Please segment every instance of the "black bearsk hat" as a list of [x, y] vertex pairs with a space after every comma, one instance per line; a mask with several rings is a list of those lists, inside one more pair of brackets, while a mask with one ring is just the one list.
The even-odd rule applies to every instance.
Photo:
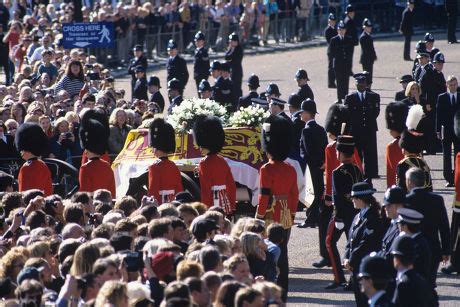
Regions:
[[284, 161], [288, 156], [291, 149], [292, 141], [292, 124], [286, 119], [280, 116], [274, 115], [270, 115], [265, 121], [262, 128], [262, 145], [264, 150], [272, 156], [273, 160], [280, 161]]
[[38, 124], [34, 123], [23, 123], [18, 129], [16, 133], [15, 140], [15, 145], [18, 151], [27, 151], [31, 152], [34, 156], [41, 156], [47, 149], [48, 139], [42, 128]]
[[208, 149], [212, 153], [218, 153], [223, 147], [225, 139], [225, 135], [221, 121], [218, 117], [212, 116], [206, 116], [202, 115], [197, 118], [193, 127], [193, 134], [196, 144], [200, 147]]
[[342, 134], [342, 128], [342, 124], [345, 123], [345, 131], [343, 131], [344, 134], [347, 134], [349, 125], [348, 126], [349, 118], [349, 113], [348, 108], [341, 104], [335, 103], [329, 107], [326, 117], [325, 124], [325, 130], [335, 136], [338, 136]]
[[150, 133], [150, 143], [152, 147], [162, 151], [166, 153], [171, 153], [175, 151], [176, 144], [175, 139], [175, 133], [174, 129], [171, 124], [167, 123], [163, 118], [155, 118], [151, 124], [150, 129], [149, 127]]
[[81, 123], [79, 133], [81, 144], [83, 148], [97, 154], [103, 155], [107, 151], [108, 147], [108, 140], [110, 133], [108, 121], [107, 116], [103, 110], [97, 109], [93, 109], [85, 112], [81, 120]]
[[400, 133], [406, 129], [406, 121], [408, 113], [408, 108], [406, 104], [402, 102], [390, 102], [387, 106], [385, 112], [385, 116], [387, 129], [396, 131]]

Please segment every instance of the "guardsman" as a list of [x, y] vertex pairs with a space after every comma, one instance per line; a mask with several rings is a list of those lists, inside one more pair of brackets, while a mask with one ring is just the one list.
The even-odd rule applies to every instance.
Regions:
[[32, 189], [38, 189], [43, 191], [45, 197], [53, 194], [53, 189], [52, 184], [51, 173], [47, 165], [40, 158], [43, 153], [47, 150], [48, 139], [43, 130], [38, 124], [30, 123], [23, 123], [18, 129], [16, 133], [15, 142], [16, 149], [20, 154], [22, 159], [26, 161], [20, 168], [18, 176], [19, 192], [23, 192]]
[[325, 30], [324, 33], [328, 46], [327, 50], [328, 62], [328, 88], [336, 88], [335, 79], [335, 75], [333, 65], [333, 58], [330, 53], [330, 43], [332, 38], [338, 35], [338, 33], [336, 27], [337, 19], [336, 21], [336, 16], [332, 13], [330, 13], [328, 17], [328, 25]]
[[153, 153], [157, 159], [148, 169], [148, 195], [155, 197], [159, 204], [173, 201], [176, 194], [183, 191], [181, 176], [181, 174], [176, 164], [168, 159], [169, 154], [174, 153], [176, 145], [174, 128], [162, 118], [155, 118], [151, 124], [150, 129], [150, 144], [153, 149]]
[[220, 206], [224, 211], [226, 216], [231, 216], [234, 212], [236, 208], [236, 185], [229, 166], [223, 157], [218, 154], [221, 150], [224, 144], [225, 138], [225, 134], [221, 122], [217, 117], [209, 116], [203, 116], [198, 118], [193, 128], [193, 134], [195, 142], [199, 147], [204, 157], [199, 163], [198, 167], [198, 171], [200, 183], [201, 195], [201, 202], [209, 207], [214, 206]]
[[399, 83], [401, 84], [402, 88], [402, 90], [397, 92], [395, 95], [395, 101], [401, 101], [405, 99], [406, 97], [405, 93], [406, 89], [407, 86], [409, 82], [414, 81], [413, 77], [410, 75], [404, 75], [400, 78]]
[[279, 116], [271, 115], [265, 122], [262, 127], [262, 146], [268, 157], [269, 161], [261, 167], [259, 173], [260, 185], [260, 192], [256, 214], [256, 218], [265, 220], [266, 225], [275, 222], [281, 224], [285, 230], [285, 237], [280, 246], [281, 250], [281, 254], [278, 262], [278, 266], [280, 271], [277, 282], [284, 289], [283, 298], [287, 298], [288, 284], [289, 280], [288, 277], [289, 269], [287, 248], [291, 230], [297, 208], [299, 193], [297, 183], [297, 177], [295, 169], [290, 165], [283, 161], [288, 157], [292, 142], [292, 125], [289, 120]]
[[348, 93], [349, 87], [349, 79], [351, 72], [352, 64], [351, 60], [354, 46], [352, 41], [350, 37], [345, 35], [346, 33], [345, 24], [341, 20], [337, 26], [338, 35], [332, 38], [329, 46], [330, 54], [333, 59], [333, 64], [337, 86], [337, 99], [342, 101]]
[[147, 91], [148, 93], [147, 81], [145, 77], [145, 71], [143, 67], [139, 65], [140, 66], [137, 66], [135, 70], [136, 72], [136, 81], [134, 86], [133, 95], [133, 99], [139, 99], [147, 101], [148, 100], [148, 96]]
[[236, 102], [234, 94], [233, 85], [231, 78], [230, 80], [231, 68], [228, 63], [221, 63], [220, 65], [221, 71], [221, 75], [217, 79], [213, 88], [213, 92], [212, 99], [222, 105], [226, 107], [227, 112], [231, 113], [236, 111]]
[[380, 96], [373, 92], [367, 90], [367, 83], [366, 76], [362, 74], [356, 74], [355, 76], [357, 91], [346, 96], [344, 104], [348, 109], [350, 113], [350, 132], [354, 137], [356, 143], [356, 147], [363, 160], [364, 166], [364, 176], [370, 184], [372, 179], [378, 177], [377, 145], [376, 134], [378, 129], [377, 124], [377, 118], [380, 112]]
[[355, 20], [355, 8], [352, 4], [348, 4], [345, 11], [346, 16], [345, 17], [343, 21], [345, 25], [346, 33], [346, 35], [350, 37], [351, 39], [352, 44], [350, 62], [350, 76], [354, 75], [353, 74], [352, 70], [353, 64], [353, 58], [354, 50], [355, 46], [358, 46], [359, 42], [359, 40], [357, 28]]
[[202, 80], [207, 80], [209, 75], [210, 62], [208, 53], [208, 49], [205, 46], [205, 35], [199, 30], [195, 35], [195, 44], [196, 48], [194, 58], [194, 77], [198, 91], [199, 85]]
[[149, 101], [149, 102], [153, 102], [157, 104], [160, 108], [160, 111], [163, 112], [165, 106], [165, 102], [163, 97], [159, 89], [161, 88], [160, 83], [160, 79], [156, 76], [151, 76], [149, 79], [147, 84], [149, 93], [151, 94]]
[[198, 89], [198, 93], [200, 98], [203, 99], [211, 99], [212, 95], [212, 88], [210, 84], [207, 80], [203, 79], [200, 83]]
[[344, 135], [340, 135], [337, 139], [336, 147], [338, 160], [342, 164], [332, 172], [332, 200], [334, 208], [334, 212], [329, 223], [326, 239], [326, 246], [331, 264], [334, 277], [334, 281], [327, 286], [326, 289], [334, 289], [345, 284], [345, 278], [341, 262], [340, 255], [337, 248], [337, 243], [344, 231], [347, 237], [354, 218], [358, 211], [354, 207], [351, 198], [351, 191], [354, 184], [363, 180], [363, 176], [360, 169], [353, 162], [353, 155], [355, 148], [355, 141], [353, 136]]
[[105, 189], [109, 190], [114, 198], [116, 194], [115, 187], [115, 180], [113, 171], [109, 163], [100, 158], [108, 150], [108, 140], [110, 133], [108, 120], [103, 110], [97, 109], [93, 109], [85, 112], [82, 117], [79, 133], [81, 145], [87, 151], [88, 162], [81, 166], [79, 175], [80, 191], [87, 192], [93, 192], [99, 189]]
[[180, 89], [180, 93], [182, 96], [185, 87], [188, 81], [189, 75], [187, 67], [186, 62], [178, 53], [177, 46], [176, 42], [173, 40], [169, 40], [167, 47], [168, 52], [169, 56], [167, 63], [167, 82], [175, 78], [179, 81]]
[[233, 83], [233, 91], [237, 98], [242, 96], [242, 86], [243, 70], [242, 63], [244, 52], [239, 40], [239, 36], [234, 32], [229, 35], [229, 45], [225, 55], [225, 59], [227, 63], [229, 63], [231, 70], [231, 79]]
[[433, 60], [435, 55], [440, 51], [439, 49], [434, 47], [434, 43], [435, 41], [434, 37], [432, 33], [427, 32], [424, 37], [425, 45], [426, 45], [426, 49], [430, 54], [430, 58], [432, 62]]
[[180, 81], [174, 78], [168, 81], [168, 95], [170, 100], [170, 104], [168, 108], [168, 114], [171, 114], [172, 112], [173, 107], [178, 106], [180, 105], [183, 100], [183, 98], [180, 92], [181, 90], [181, 86]]
[[396, 184], [396, 170], [399, 163], [404, 157], [401, 147], [399, 145], [399, 140], [402, 133], [406, 128], [405, 124], [408, 112], [408, 108], [406, 104], [402, 102], [390, 102], [387, 106], [385, 112], [386, 125], [389, 132], [393, 139], [391, 142], [386, 145], [386, 166], [387, 188], [388, 188]]
[[358, 277], [361, 290], [367, 297], [369, 306], [374, 307], [384, 307], [391, 306], [391, 297], [387, 290], [387, 286], [391, 279], [389, 272], [390, 266], [386, 263], [385, 259], [375, 253], [372, 253], [363, 259], [359, 268], [359, 272]]
[[299, 89], [297, 93], [302, 99], [302, 101], [309, 99], [314, 100], [314, 96], [313, 92], [308, 84], [309, 79], [306, 70], [302, 69], [298, 69], [295, 76]]
[[420, 131], [420, 126], [419, 124], [423, 116], [423, 108], [419, 105], [414, 105], [409, 110], [406, 122], [407, 129], [402, 132], [399, 142], [399, 144], [403, 152], [404, 158], [398, 163], [396, 171], [396, 184], [407, 191], [406, 180], [406, 171], [413, 167], [422, 169], [425, 173], [424, 187], [432, 191], [432, 182], [429, 165], [428, 165], [421, 155], [423, 146], [423, 135]]
[[238, 109], [242, 108], [241, 107], [245, 108], [252, 105], [252, 99], [254, 98], [258, 98], [259, 96], [257, 92], [257, 90], [260, 86], [259, 82], [259, 78], [257, 75], [253, 74], [248, 78], [247, 84], [249, 91], [249, 92], [246, 96], [239, 97]]
[[365, 18], [362, 25], [363, 31], [359, 39], [359, 43], [361, 47], [361, 52], [360, 63], [362, 64], [363, 70], [368, 72], [370, 74], [369, 79], [370, 81], [368, 85], [372, 84], [373, 69], [373, 65], [377, 58], [374, 46], [373, 39], [371, 35], [372, 29], [372, 25], [371, 21], [367, 18]]
[[[455, 160], [455, 171], [454, 175], [455, 191], [455, 195], [452, 207], [453, 211], [452, 213], [451, 230], [451, 246], [452, 252], [450, 260], [450, 264], [446, 267], [440, 270], [445, 274], [451, 274], [460, 272], [460, 153], [457, 153]], [[458, 139], [460, 136], [460, 112], [457, 111], [455, 115], [454, 124], [455, 133]]]
[[396, 306], [436, 306], [433, 296], [433, 292], [428, 281], [421, 276], [417, 272], [413, 267], [416, 250], [414, 240], [410, 237], [406, 235], [400, 235], [395, 240], [391, 253], [394, 259], [393, 264], [397, 272], [396, 283], [396, 287], [392, 302]]
[[289, 116], [286, 114], [284, 110], [287, 103], [287, 102], [281, 99], [276, 97], [272, 97], [270, 100], [269, 105], [270, 113], [273, 115], [275, 115], [283, 117], [286, 119], [287, 119], [291, 120]]
[[131, 76], [131, 88], [133, 93], [135, 83], [136, 83], [137, 78], [136, 77], [136, 68], [141, 65], [144, 69], [144, 71], [146, 71], [148, 66], [147, 59], [145, 55], [143, 53], [143, 47], [140, 45], [136, 45], [133, 50], [134, 52], [134, 58], [130, 60], [130, 62], [128, 68], [128, 72]]
[[413, 61], [410, 57], [410, 48], [411, 38], [414, 32], [413, 30], [414, 4], [415, 0], [408, 0], [406, 9], [404, 10], [402, 14], [402, 18], [400, 26], [399, 31], [404, 37], [405, 39], [404, 43], [403, 56], [404, 60], [409, 61]]
[[456, 0], [446, 0], [445, 3], [445, 8], [447, 15], [448, 19], [447, 24], [448, 24], [447, 35], [447, 40], [449, 44], [454, 44], [458, 43], [456, 36], [457, 17], [458, 11], [458, 7], [457, 9], [458, 4]]
[[424, 218], [423, 214], [415, 210], [408, 208], [401, 208], [397, 210], [398, 215], [397, 222], [400, 233], [403, 233], [409, 236], [414, 240], [416, 252], [414, 262], [414, 269], [423, 277], [427, 280], [429, 280], [431, 275], [430, 268], [432, 259], [432, 255], [430, 247], [428, 242], [424, 235], [421, 231], [421, 224]]
[[366, 297], [361, 293], [358, 280], [359, 269], [362, 259], [371, 252], [375, 252], [379, 249], [382, 236], [381, 226], [382, 222], [380, 215], [381, 207], [373, 195], [376, 191], [371, 185], [366, 182], [360, 182], [354, 184], [351, 191], [351, 196], [354, 208], [359, 211], [354, 217], [348, 236], [343, 263], [345, 268], [352, 272], [352, 287], [354, 292], [356, 305], [362, 307], [368, 306]]

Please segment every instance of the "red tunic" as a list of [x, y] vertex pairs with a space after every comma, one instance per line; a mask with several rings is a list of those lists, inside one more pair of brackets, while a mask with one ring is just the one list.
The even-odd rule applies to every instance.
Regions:
[[169, 160], [165, 157], [157, 160], [149, 167], [148, 180], [148, 194], [155, 197], [160, 203], [169, 202], [174, 200], [175, 195], [179, 192], [183, 191], [183, 188], [181, 179], [181, 175], [179, 170], [175, 163]]
[[20, 169], [18, 177], [19, 188], [19, 192], [21, 192], [32, 189], [38, 189], [43, 191], [45, 196], [53, 195], [53, 189], [52, 184], [51, 173], [48, 167], [42, 160], [34, 158], [35, 159], [31, 159], [24, 163]]
[[[325, 191], [325, 195], [332, 196], [332, 173], [336, 168], [340, 166], [340, 162], [337, 158], [336, 147], [336, 140], [328, 144], [325, 149], [325, 185], [326, 183]], [[353, 157], [353, 163], [363, 172], [362, 163], [358, 153], [356, 149], [355, 149]]]
[[273, 161], [271, 160], [260, 168], [259, 176], [260, 182], [260, 191], [257, 210], [257, 218], [265, 219], [266, 223], [276, 222], [281, 224], [285, 229], [289, 229], [292, 225], [297, 208], [299, 193], [297, 182], [297, 175], [295, 169], [290, 165], [282, 161]]
[[388, 188], [396, 184], [396, 172], [398, 164], [404, 157], [401, 147], [399, 145], [399, 138], [394, 139], [394, 140], [387, 144], [386, 149], [386, 166], [387, 186]]
[[80, 191], [89, 192], [93, 192], [99, 189], [106, 189], [110, 191], [114, 199], [116, 195], [114, 174], [109, 163], [103, 160], [98, 158], [94, 158], [89, 160], [88, 162], [81, 166], [79, 175]]
[[[87, 155], [87, 151], [85, 149], [82, 154], [81, 165], [83, 165], [87, 163], [88, 161]], [[100, 158], [100, 159], [105, 161], [111, 164], [110, 158], [108, 154], [109, 153], [104, 153]]]
[[457, 213], [460, 213], [460, 153], [457, 153], [455, 160], [455, 171], [454, 175], [455, 193], [455, 198], [454, 200], [453, 211]]
[[230, 168], [224, 158], [217, 154], [208, 154], [199, 163], [198, 168], [201, 192], [201, 202], [210, 207], [214, 205], [218, 205], [223, 207], [227, 214], [231, 214], [236, 208], [236, 185], [231, 172]]

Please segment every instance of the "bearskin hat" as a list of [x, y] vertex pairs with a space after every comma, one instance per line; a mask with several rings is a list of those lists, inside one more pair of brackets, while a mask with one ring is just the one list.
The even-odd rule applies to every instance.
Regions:
[[396, 131], [400, 133], [407, 128], [405, 123], [408, 113], [408, 108], [406, 104], [401, 102], [390, 102], [387, 106], [385, 112], [385, 117], [386, 121], [387, 129]]
[[150, 143], [152, 147], [162, 151], [166, 153], [171, 153], [175, 151], [176, 142], [175, 141], [175, 133], [174, 129], [171, 124], [167, 123], [163, 118], [155, 118], [151, 124], [149, 129], [150, 135]]
[[337, 137], [336, 150], [343, 153], [344, 153], [348, 155], [352, 155], [354, 153], [355, 145], [355, 140], [353, 136], [349, 135], [340, 135]]
[[103, 110], [97, 109], [93, 109], [85, 112], [82, 117], [81, 122], [79, 133], [81, 144], [83, 148], [94, 153], [102, 155], [107, 151], [108, 147], [108, 140], [110, 133], [108, 121], [107, 116]]
[[[335, 136], [340, 136], [343, 132], [345, 135], [348, 131], [349, 113], [348, 108], [341, 104], [336, 103], [330, 106], [326, 116], [325, 127], [326, 132], [333, 134]], [[345, 124], [345, 131], [341, 131], [342, 129], [342, 124]]]
[[455, 134], [459, 139], [460, 137], [460, 111], [457, 111], [454, 118], [454, 130]]
[[47, 149], [48, 139], [42, 128], [38, 124], [34, 123], [23, 123], [18, 129], [16, 133], [15, 140], [15, 145], [18, 151], [18, 152], [25, 151], [31, 152], [34, 156], [41, 156]]
[[407, 152], [417, 154], [421, 152], [423, 148], [423, 143], [422, 136], [418, 134], [414, 131], [404, 130], [399, 141], [399, 144], [401, 148], [406, 150]]
[[203, 116], [198, 117], [193, 127], [193, 134], [196, 144], [200, 147], [208, 149], [212, 153], [218, 153], [223, 147], [225, 139], [225, 135], [222, 124], [219, 118], [212, 116]]
[[262, 129], [262, 145], [264, 150], [272, 156], [273, 160], [280, 161], [284, 161], [288, 156], [291, 148], [292, 142], [292, 124], [288, 120], [283, 117], [275, 115], [272, 115], [265, 120]]

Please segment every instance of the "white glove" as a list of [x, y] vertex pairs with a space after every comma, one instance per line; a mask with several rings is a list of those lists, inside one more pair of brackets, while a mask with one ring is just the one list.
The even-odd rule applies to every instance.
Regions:
[[343, 222], [335, 222], [335, 228], [339, 229], [337, 230], [342, 230], [344, 227], [345, 226]]

